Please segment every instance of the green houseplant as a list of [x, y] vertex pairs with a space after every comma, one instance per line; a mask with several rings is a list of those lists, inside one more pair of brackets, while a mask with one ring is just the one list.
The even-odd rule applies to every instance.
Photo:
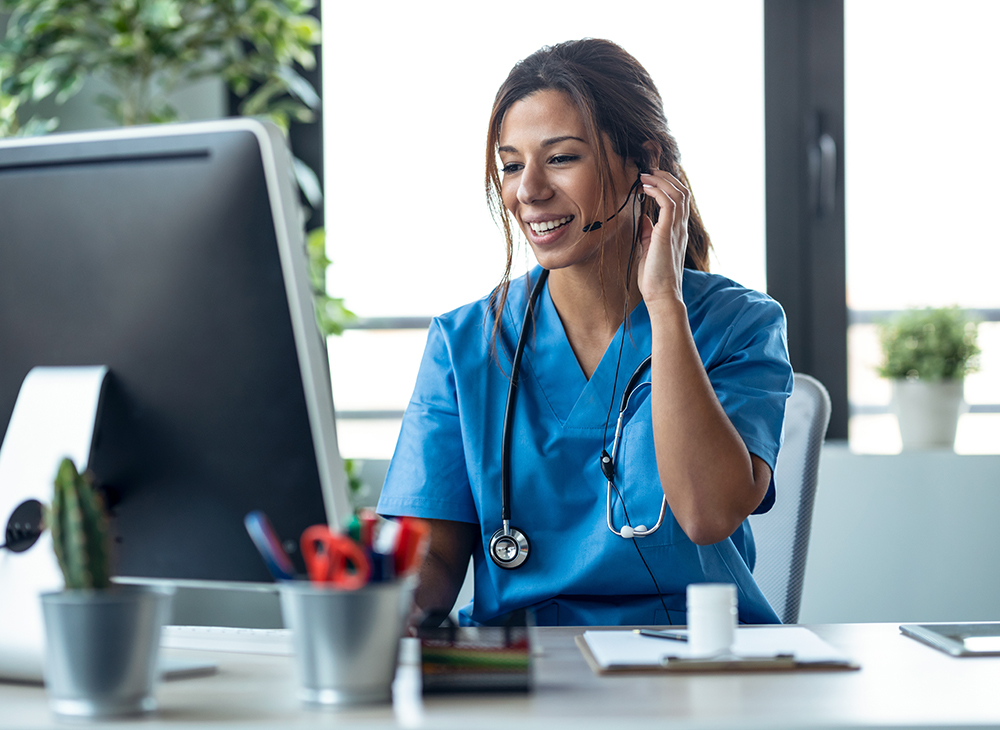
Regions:
[[91, 475], [80, 475], [71, 459], [64, 459], [58, 468], [51, 505], [46, 511], [45, 522], [51, 533], [54, 551], [65, 580], [65, 590], [41, 595], [46, 635], [45, 679], [51, 707], [57, 714], [69, 716], [102, 717], [144, 713], [155, 708], [154, 685], [157, 678], [157, 658], [161, 628], [169, 615], [171, 590], [148, 586], [119, 586], [111, 583], [111, 543], [108, 517], [100, 494], [94, 487]]
[[93, 486], [92, 476], [79, 474], [72, 460], [67, 458], [60, 463], [54, 484], [53, 499], [46, 513], [45, 523], [50, 530], [57, 560], [64, 577], [66, 590], [104, 590], [111, 587], [111, 543], [109, 522], [101, 495]]
[[0, 0], [0, 9], [11, 13], [5, 38], [0, 44], [9, 71], [3, 82], [3, 92], [24, 101], [37, 101], [54, 95], [58, 103], [77, 93], [88, 76], [106, 75], [115, 91], [101, 100], [112, 119], [124, 125], [176, 120], [177, 112], [165, 99], [170, 92], [208, 76], [220, 76], [242, 101], [241, 113], [266, 116], [285, 128], [291, 118], [310, 122], [319, 100], [314, 88], [294, 69], [295, 62], [308, 69], [316, 64], [312, 48], [320, 42], [319, 24], [309, 13], [314, 0], [41, 0]]
[[325, 229], [318, 228], [309, 232], [306, 241], [309, 266], [309, 276], [315, 304], [318, 325], [322, 333], [326, 336], [342, 334], [346, 326], [355, 321], [358, 317], [345, 306], [342, 298], [332, 297], [327, 293], [326, 274], [331, 262], [326, 254], [326, 242]]
[[898, 419], [903, 446], [906, 450], [941, 447], [952, 448], [959, 418], [963, 408], [964, 376], [977, 370], [980, 349], [977, 344], [977, 323], [966, 311], [956, 307], [909, 309], [879, 326], [882, 361], [878, 368], [879, 375], [892, 381], [892, 405]]
[[[0, 11], [10, 12], [5, 38], [0, 39], [0, 93], [22, 105], [53, 97], [58, 105], [78, 93], [87, 79], [100, 76], [110, 83], [111, 92], [97, 98], [112, 122], [123, 125], [176, 121], [180, 116], [169, 100], [171, 93], [208, 77], [219, 77], [240, 101], [240, 114], [267, 117], [287, 131], [290, 121], [312, 122], [320, 100], [313, 86], [295, 69], [315, 67], [314, 47], [321, 42], [319, 22], [309, 14], [315, 0], [49, 0], [0, 0]], [[322, 200], [317, 176], [302, 161], [295, 160], [295, 173], [305, 196], [314, 207]], [[59, 121], [39, 119], [31, 124], [35, 133], [53, 128]], [[8, 133], [18, 125], [15, 117], [7, 121]]]
[[16, 96], [12, 96], [3, 92], [5, 77], [9, 75], [10, 59], [0, 54], [0, 138], [16, 136], [28, 136], [45, 133], [54, 129], [57, 120], [40, 119], [34, 116], [22, 123], [19, 119], [18, 112], [20, 101]]

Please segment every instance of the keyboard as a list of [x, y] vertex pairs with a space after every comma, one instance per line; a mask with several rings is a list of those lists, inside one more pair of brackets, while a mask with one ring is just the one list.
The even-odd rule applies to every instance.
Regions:
[[289, 656], [293, 654], [291, 631], [287, 629], [269, 629], [170, 625], [163, 627], [161, 638], [161, 647], [174, 649], [199, 650]]

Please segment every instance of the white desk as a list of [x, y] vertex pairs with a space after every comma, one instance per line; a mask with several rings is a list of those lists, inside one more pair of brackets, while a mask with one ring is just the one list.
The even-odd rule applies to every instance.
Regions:
[[[818, 728], [918, 727], [925, 728], [1000, 727], [1000, 658], [954, 659], [899, 634], [896, 624], [816, 625], [809, 628], [862, 663], [861, 671], [811, 672], [673, 676], [661, 675], [597, 676], [591, 672], [572, 640], [580, 629], [540, 629], [539, 634], [545, 653], [536, 663], [536, 691], [529, 695], [443, 695], [424, 698], [422, 727], [451, 729], [556, 730], [562, 728], [611, 730], [625, 726], [711, 729]], [[168, 682], [159, 688], [160, 711], [156, 716], [140, 721], [107, 723], [116, 728], [196, 727], [201, 728], [254, 727], [386, 728], [399, 726], [391, 706], [338, 712], [305, 710], [297, 703], [291, 658], [212, 653], [221, 666], [217, 676]], [[49, 715], [43, 688], [0, 683], [0, 727], [37, 728], [67, 727]]]

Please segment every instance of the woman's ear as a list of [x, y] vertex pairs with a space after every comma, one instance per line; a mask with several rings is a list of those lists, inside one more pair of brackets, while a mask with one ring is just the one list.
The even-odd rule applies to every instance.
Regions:
[[641, 172], [648, 172], [650, 169], [658, 167], [661, 151], [660, 145], [652, 140], [648, 140], [641, 145], [645, 152], [644, 159], [637, 161]]

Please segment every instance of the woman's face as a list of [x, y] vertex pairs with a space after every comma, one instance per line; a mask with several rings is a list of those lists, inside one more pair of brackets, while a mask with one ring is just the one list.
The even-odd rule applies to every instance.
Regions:
[[[502, 165], [502, 200], [524, 234], [540, 264], [549, 270], [595, 262], [603, 240], [631, 242], [631, 216], [627, 209], [608, 223], [603, 222], [621, 206], [621, 200], [609, 202], [599, 210], [601, 194], [594, 140], [589, 139], [582, 116], [568, 96], [556, 90], [543, 90], [514, 103], [505, 114], [499, 134], [499, 153]], [[634, 163], [627, 164], [601, 138], [611, 162], [614, 188], [622, 199], [637, 173]], [[584, 232], [583, 227], [599, 220], [605, 225], [599, 230]]]

